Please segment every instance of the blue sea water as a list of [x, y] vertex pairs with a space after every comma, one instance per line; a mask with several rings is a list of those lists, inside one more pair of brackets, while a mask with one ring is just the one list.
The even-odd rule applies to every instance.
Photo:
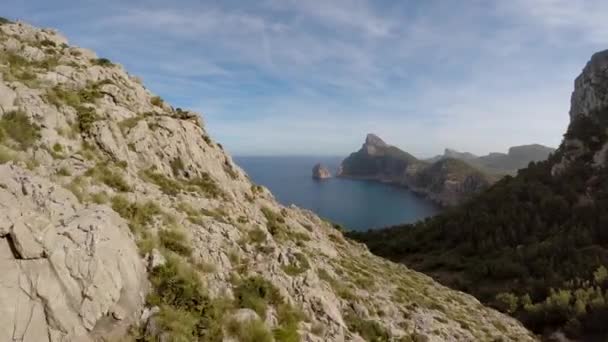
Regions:
[[430, 201], [421, 197], [402, 187], [370, 181], [335, 178], [320, 181], [312, 179], [312, 168], [317, 162], [321, 162], [335, 174], [342, 158], [336, 157], [247, 157], [234, 157], [237, 163], [245, 170], [253, 181], [269, 188], [277, 199], [284, 205], [295, 204], [300, 207], [310, 209], [322, 217], [338, 223], [351, 230], [364, 230], [388, 226], [403, 223], [410, 223], [438, 213], [440, 209]]

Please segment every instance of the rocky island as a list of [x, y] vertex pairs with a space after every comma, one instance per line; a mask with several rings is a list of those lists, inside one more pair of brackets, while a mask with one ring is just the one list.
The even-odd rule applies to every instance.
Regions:
[[[209, 134], [199, 113], [176, 109], [148, 90], [140, 79], [126, 72], [122, 66], [85, 49], [72, 46], [58, 32], [0, 18], [0, 256], [0, 341], [46, 342], [147, 340], [162, 341], [482, 341], [532, 341], [536, 338], [515, 319], [482, 305], [472, 296], [444, 287], [427, 276], [374, 255], [308, 210], [280, 205], [266, 188], [255, 184]], [[408, 162], [384, 157], [391, 178], [409, 167]], [[378, 171], [373, 164], [370, 168], [369, 176]]]
[[313, 167], [312, 171], [312, 175], [313, 179], [321, 180], [324, 179], [331, 178], [332, 176], [328, 168], [319, 163]]

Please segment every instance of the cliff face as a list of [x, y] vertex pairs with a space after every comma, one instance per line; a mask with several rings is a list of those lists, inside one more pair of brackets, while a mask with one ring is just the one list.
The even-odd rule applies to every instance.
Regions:
[[255, 336], [261, 341], [341, 341], [423, 339], [432, 341], [525, 340], [534, 339], [517, 321], [484, 307], [471, 296], [442, 287], [428, 277], [370, 254], [363, 246], [344, 238], [341, 233], [309, 211], [279, 205], [265, 188], [255, 185], [206, 131], [199, 114], [170, 107], [119, 66], [85, 49], [69, 46], [67, 40], [54, 31], [1, 20], [0, 29], [0, 255], [0, 341], [90, 341], [102, 338], [113, 341], [126, 336], [186, 341], [214, 341]]
[[[473, 195], [486, 188], [495, 181], [494, 177], [487, 176], [473, 167], [459, 160], [447, 157], [431, 162], [418, 160], [412, 155], [386, 143], [375, 135], [369, 134], [360, 150], [352, 154], [343, 161], [338, 176], [356, 178], [369, 179], [393, 183], [405, 186], [416, 192], [423, 194], [437, 203], [448, 206], [459, 204], [465, 201]], [[451, 150], [446, 150], [446, 153], [457, 153]]]

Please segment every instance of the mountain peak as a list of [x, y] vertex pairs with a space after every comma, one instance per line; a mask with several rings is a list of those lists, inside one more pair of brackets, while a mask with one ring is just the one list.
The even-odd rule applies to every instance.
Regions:
[[372, 133], [368, 133], [366, 137], [365, 145], [369, 145], [379, 147], [383, 147], [388, 146], [380, 137]]

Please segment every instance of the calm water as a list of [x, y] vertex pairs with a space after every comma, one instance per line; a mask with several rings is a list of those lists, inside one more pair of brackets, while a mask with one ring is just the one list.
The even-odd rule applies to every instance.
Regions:
[[322, 217], [341, 224], [349, 229], [358, 230], [364, 230], [407, 222], [413, 222], [435, 214], [440, 210], [432, 203], [403, 188], [370, 181], [364, 181], [336, 178], [320, 181], [313, 180], [311, 176], [312, 168], [319, 161], [329, 168], [333, 174], [343, 158], [333, 157], [234, 157], [235, 161], [243, 168], [256, 183], [261, 184], [269, 188], [280, 202], [286, 205], [293, 204], [312, 210]]

